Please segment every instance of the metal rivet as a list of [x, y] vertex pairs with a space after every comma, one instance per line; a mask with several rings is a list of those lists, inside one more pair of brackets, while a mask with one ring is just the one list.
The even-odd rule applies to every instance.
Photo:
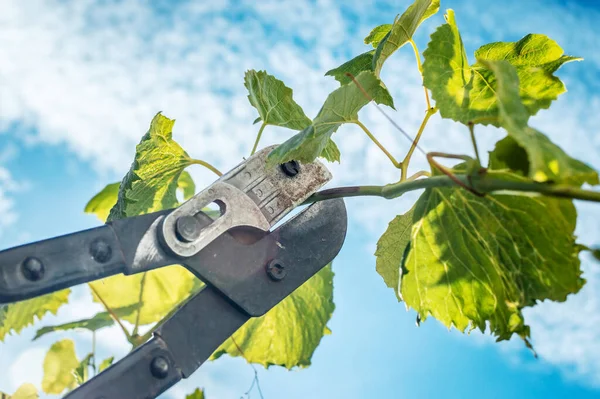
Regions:
[[42, 262], [38, 258], [32, 257], [28, 257], [23, 261], [22, 266], [22, 272], [25, 278], [30, 281], [37, 281], [43, 278], [45, 272], [45, 268]]
[[108, 262], [111, 258], [112, 254], [112, 248], [105, 240], [101, 238], [96, 238], [90, 245], [90, 254], [95, 261], [99, 263], [104, 263]]
[[155, 378], [159, 379], [163, 379], [167, 377], [169, 373], [169, 363], [165, 357], [161, 356], [155, 356], [150, 365], [150, 369], [151, 373]]
[[297, 161], [293, 160], [288, 162], [281, 164], [281, 168], [282, 170], [287, 176], [292, 177], [296, 176], [300, 171], [300, 165]]
[[208, 192], [210, 195], [214, 195], [215, 191], [214, 193], [214, 188], [213, 190], [212, 188], [208, 190]]
[[181, 217], [177, 219], [176, 224], [176, 233], [179, 240], [185, 242], [192, 242], [196, 240], [200, 235], [202, 228], [198, 220], [193, 216], [187, 215]]
[[285, 266], [277, 260], [273, 260], [267, 264], [266, 269], [268, 275], [272, 280], [276, 281], [280, 281], [284, 279], [287, 274], [287, 272]]
[[270, 206], [268, 206], [267, 209], [270, 214], [273, 214], [274, 212], [274, 208]]
[[245, 173], [244, 171], [244, 178], [247, 180], [251, 178], [251, 173], [246, 171]]
[[255, 192], [258, 197], [260, 197], [264, 194], [263, 193], [261, 189], [256, 189], [256, 191]]

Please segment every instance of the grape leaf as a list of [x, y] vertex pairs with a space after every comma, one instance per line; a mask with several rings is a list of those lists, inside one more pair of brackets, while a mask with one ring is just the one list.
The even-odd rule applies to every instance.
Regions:
[[[391, 30], [393, 25], [391, 24], [382, 24], [372, 29], [368, 36], [364, 40], [364, 44], [370, 44], [376, 49], [381, 41]], [[372, 63], [372, 58], [371, 61]]]
[[[349, 84], [340, 87], [330, 94], [316, 117], [309, 126], [280, 145], [268, 155], [268, 162], [272, 165], [284, 163], [293, 159], [299, 161], [307, 163], [313, 162], [323, 151], [327, 146], [332, 134], [344, 123], [358, 123], [358, 111], [370, 101], [355, 84]], [[383, 89], [380, 85], [380, 80], [371, 72], [363, 71], [356, 78], [362, 88], [373, 98]]]
[[252, 106], [256, 108], [259, 113], [259, 118], [263, 123], [278, 126], [289, 128], [295, 130], [301, 130], [310, 124], [311, 120], [307, 117], [302, 109], [293, 99], [293, 91], [289, 88], [281, 81], [263, 71], [248, 70], [245, 75], [245, 86], [249, 93], [248, 98]]
[[187, 171], [183, 171], [180, 175], [178, 180], [177, 187], [182, 192], [184, 201], [188, 200], [195, 195], [196, 187], [194, 182], [191, 176]]
[[[501, 160], [505, 165], [519, 163], [518, 170], [534, 180], [541, 182], [552, 181], [558, 183], [565, 183], [579, 186], [585, 182], [592, 184], [598, 184], [598, 174], [593, 169], [581, 162], [570, 157], [559, 147], [553, 143], [543, 134], [535, 129], [528, 126], [529, 115], [519, 96], [519, 81], [515, 67], [506, 61], [487, 61], [481, 61], [484, 66], [493, 72], [496, 82], [496, 98], [499, 111], [500, 123], [507, 131], [514, 144], [510, 144], [510, 139], [500, 143], [499, 153], [493, 155], [493, 160], [497, 161]], [[519, 161], [514, 155], [523, 155], [519, 150], [515, 153], [507, 152], [509, 148], [515, 149], [515, 144], [523, 149], [527, 154], [527, 168], [523, 170], [523, 161]]]
[[[413, 216], [410, 248], [404, 258], [396, 257], [395, 264], [402, 262], [401, 290], [403, 301], [417, 311], [422, 321], [431, 315], [448, 327], [454, 326], [460, 331], [477, 328], [484, 332], [488, 321], [492, 333], [500, 340], [506, 340], [516, 333], [529, 345], [530, 331], [520, 310], [543, 300], [564, 301], [569, 294], [578, 292], [584, 283], [578, 255], [583, 247], [575, 242], [576, 209], [570, 200], [538, 196], [496, 194], [478, 197], [459, 187], [428, 188], [417, 202]], [[488, 171], [499, 179], [524, 180], [519, 176], [503, 172]]]
[[60, 394], [66, 389], [71, 389], [75, 387], [76, 383], [73, 371], [78, 367], [80, 363], [76, 357], [74, 343], [72, 340], [66, 339], [57, 342], [53, 344], [47, 353], [44, 360], [43, 367], [44, 373], [42, 383], [42, 389], [45, 393], [52, 394]]
[[341, 154], [339, 149], [333, 140], [329, 139], [329, 140], [326, 146], [323, 151], [322, 150], [321, 156], [330, 162], [338, 162], [339, 164], [340, 160]]
[[105, 359], [100, 363], [99, 368], [99, 372], [101, 372], [111, 366], [114, 361], [114, 356], [112, 356]]
[[378, 241], [375, 254], [376, 258], [376, 271], [380, 274], [387, 286], [393, 289], [398, 300], [402, 300], [399, 282], [402, 274], [401, 261], [407, 249], [409, 248], [413, 221], [414, 207], [404, 214], [396, 216], [389, 224], [387, 229]]
[[576, 57], [564, 56], [563, 51], [556, 43], [544, 35], [530, 34], [516, 42], [497, 42], [482, 46], [475, 53], [477, 62], [470, 67], [459, 31], [455, 21], [454, 11], [449, 9], [445, 15], [446, 23], [437, 28], [423, 54], [425, 59], [423, 66], [424, 85], [430, 90], [442, 117], [451, 119], [466, 124], [471, 121], [478, 123], [499, 126], [498, 118], [499, 110], [495, 93], [497, 84], [492, 72], [480, 61], [485, 60], [505, 60], [516, 67], [520, 83], [520, 95], [529, 115], [534, 115], [541, 109], [548, 108], [553, 100], [566, 91], [564, 84], [553, 73], [565, 63], [581, 59]]
[[172, 129], [175, 121], [168, 118], [159, 113], [152, 120], [149, 131], [142, 138], [136, 149], [135, 159], [129, 171], [120, 184], [117, 202], [110, 212], [107, 221], [144, 214], [164, 209], [174, 208], [178, 204], [175, 193], [180, 175], [185, 168], [194, 162], [176, 141], [172, 140]]
[[[136, 156], [130, 170], [121, 183], [116, 202], [110, 212], [109, 220], [133, 216], [175, 207], [179, 204], [176, 195], [177, 186], [184, 191], [184, 196], [191, 196], [191, 177], [182, 174], [183, 169], [190, 164], [191, 160], [187, 154], [172, 138], [172, 129], [174, 122], [159, 113], [154, 118], [148, 131], [136, 148]], [[140, 325], [149, 324], [160, 320], [174, 307], [189, 296], [193, 292], [195, 276], [182, 267], [174, 265], [131, 276], [117, 275], [89, 284], [92, 289], [94, 300], [98, 301], [99, 294], [111, 309], [127, 307], [142, 302], [142, 306], [134, 313], [122, 318], [134, 324], [137, 320]], [[85, 209], [92, 209], [98, 216], [105, 210], [99, 205], [108, 206], [111, 202], [108, 198], [110, 193], [108, 189], [100, 201], [90, 201]]]
[[45, 314], [49, 312], [55, 315], [60, 307], [68, 302], [68, 297], [71, 291], [67, 289], [35, 298], [0, 307], [0, 340], [4, 340], [7, 334], [11, 332], [19, 333], [24, 328], [34, 323], [36, 319], [41, 320]]
[[326, 325], [332, 314], [335, 306], [333, 302], [333, 272], [330, 265], [324, 268], [295, 291], [263, 316], [258, 318], [252, 318], [233, 335], [234, 343], [231, 338], [226, 341], [213, 353], [213, 360], [226, 353], [232, 356], [240, 356], [239, 345], [247, 362], [260, 364], [268, 368], [271, 365], [280, 365], [289, 369], [295, 366], [304, 367], [310, 365], [311, 357], [326, 331]]
[[[349, 73], [353, 76], [357, 76], [363, 71], [373, 71], [372, 62], [375, 50], [371, 50], [356, 57], [336, 68], [332, 69], [325, 73], [326, 76], [332, 76], [343, 85], [349, 84], [353, 79], [345, 74]], [[384, 84], [380, 81], [381, 89], [376, 91], [373, 97], [374, 101], [379, 104], [383, 104], [395, 109], [393, 99]]]
[[388, 34], [383, 37], [378, 44], [373, 60], [372, 68], [376, 75], [379, 76], [384, 62], [388, 58], [411, 39], [419, 25], [428, 18], [438, 12], [440, 4], [439, 0], [415, 0], [401, 16], [395, 20]]
[[194, 392], [188, 395], [187, 394], [185, 399], [205, 399], [205, 397], [204, 390], [197, 388]]
[[39, 396], [37, 392], [37, 388], [32, 384], [28, 383], [24, 383], [17, 389], [13, 395], [8, 395], [0, 392], [0, 399], [39, 399]]
[[79, 364], [72, 372], [75, 379], [75, 383], [78, 385], [81, 385], [89, 379], [89, 367], [91, 367], [94, 355], [93, 353], [89, 353]]
[[[114, 321], [108, 312], [100, 312], [91, 318], [82, 320], [75, 321], [55, 326], [46, 326], [38, 330], [32, 340], [35, 340], [48, 333], [56, 331], [63, 331], [75, 329], [85, 329], [93, 332], [106, 327], [113, 326]], [[130, 306], [111, 310], [120, 318], [123, 318], [132, 314], [132, 313], [140, 308], [141, 304], [137, 303]]]

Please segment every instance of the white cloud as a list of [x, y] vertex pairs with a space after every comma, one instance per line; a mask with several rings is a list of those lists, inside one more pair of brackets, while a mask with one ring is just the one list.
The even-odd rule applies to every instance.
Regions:
[[18, 190], [19, 186], [13, 179], [9, 171], [0, 165], [0, 236], [2, 236], [6, 231], [17, 219], [17, 214], [14, 201], [10, 196], [11, 193]]
[[[129, 167], [135, 146], [156, 110], [177, 119], [174, 136], [192, 156], [206, 160], [225, 170], [247, 154], [256, 133], [255, 112], [248, 104], [242, 82], [245, 69], [266, 69], [294, 88], [295, 98], [312, 117], [328, 93], [338, 84], [322, 73], [362, 50], [361, 40], [374, 24], [389, 22], [401, 6], [381, 4], [393, 10], [383, 15], [364, 1], [345, 6], [330, 1], [262, 2], [257, 3], [195, 2], [173, 6], [169, 13], [153, 10], [144, 1], [100, 2], [89, 0], [76, 2], [3, 0], [0, 28], [0, 132], [18, 123], [36, 130], [24, 136], [28, 141], [66, 146], [81, 159], [92, 162], [99, 171], [121, 174]], [[555, 106], [534, 118], [534, 124], [572, 154], [599, 168], [600, 142], [600, 115], [589, 111], [600, 107], [600, 99], [594, 79], [600, 68], [600, 59], [596, 50], [598, 13], [575, 5], [561, 6], [545, 1], [517, 2], [448, 2], [443, 6], [454, 7], [470, 52], [486, 40], [516, 40], [530, 32], [548, 33], [572, 54], [585, 56], [587, 62], [568, 66], [561, 73], [571, 90]], [[600, 332], [597, 328], [600, 282], [592, 266], [586, 263], [587, 286], [564, 304], [543, 304], [528, 312], [535, 341], [540, 356], [590, 383], [600, 383]], [[357, 127], [343, 127], [336, 137], [342, 151], [343, 165], [331, 165], [337, 184], [381, 184], [398, 179], [398, 173]], [[397, 112], [388, 112], [408, 133], [415, 134], [424, 111], [423, 94], [410, 50], [406, 49], [387, 62], [382, 76], [396, 99]], [[381, 206], [381, 199], [349, 199], [352, 217], [375, 234], [367, 245], [373, 250], [377, 237], [394, 215], [407, 210], [415, 195]], [[421, 143], [424, 149], [458, 152], [470, 147], [467, 129], [434, 116]], [[410, 144], [371, 106], [362, 112], [367, 126], [395, 154], [402, 154]], [[14, 219], [14, 205], [8, 196], [12, 182], [7, 170], [0, 168], [0, 230]], [[580, 234], [584, 243], [598, 243], [597, 212], [593, 206], [580, 206]], [[502, 133], [495, 129], [479, 129], [477, 134], [483, 154]], [[265, 133], [264, 145], [282, 141], [290, 135], [286, 130], [270, 128]], [[442, 20], [439, 15], [426, 22], [417, 39], [423, 50], [429, 32]], [[208, 171], [192, 170], [202, 186], [214, 179]], [[413, 170], [428, 168], [421, 154], [414, 154]]]

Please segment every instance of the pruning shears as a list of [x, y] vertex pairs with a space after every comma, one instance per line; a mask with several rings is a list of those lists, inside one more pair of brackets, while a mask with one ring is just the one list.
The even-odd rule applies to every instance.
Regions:
[[[274, 147], [268, 147], [250, 157], [177, 208], [113, 221], [103, 226], [0, 251], [0, 303], [9, 303], [35, 297], [78, 284], [121, 273], [131, 275], [174, 264], [182, 265], [205, 283], [206, 287], [190, 298], [155, 331], [153, 337], [116, 363], [65, 396], [69, 399], [118, 399], [155, 398], [182, 379], [187, 378], [210, 357], [217, 348], [250, 318], [261, 316], [285, 298], [326, 265], [337, 255], [345, 239], [347, 224], [346, 208], [342, 199], [332, 199], [313, 204], [273, 230], [274, 225], [331, 179], [331, 174], [320, 161], [303, 164], [293, 161], [274, 167], [267, 167], [266, 157]], [[202, 210], [213, 202], [220, 207], [220, 215], [212, 216]]]

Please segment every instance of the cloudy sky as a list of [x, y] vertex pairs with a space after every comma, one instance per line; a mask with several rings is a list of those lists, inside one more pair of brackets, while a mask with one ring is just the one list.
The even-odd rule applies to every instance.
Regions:
[[[249, 105], [243, 83], [245, 69], [265, 69], [294, 89], [294, 97], [310, 117], [316, 114], [327, 94], [338, 84], [323, 73], [366, 49], [362, 41], [373, 26], [390, 22], [408, 6], [409, 1], [226, 1], [0, 0], [0, 249], [98, 225], [94, 217], [82, 214], [84, 205], [104, 185], [121, 179], [132, 161], [135, 147], [157, 110], [176, 120], [174, 138], [193, 156], [227, 170], [248, 154], [257, 131], [255, 110]], [[525, 312], [540, 359], [535, 359], [517, 340], [498, 344], [477, 332], [468, 337], [446, 329], [433, 319], [416, 328], [414, 312], [407, 312], [375, 272], [374, 248], [389, 220], [408, 209], [416, 194], [388, 203], [375, 199], [348, 199], [351, 218], [346, 245], [334, 265], [336, 310], [330, 324], [333, 334], [324, 338], [309, 369], [289, 372], [281, 369], [258, 370], [265, 398], [470, 397], [597, 397], [600, 393], [600, 272], [587, 256], [582, 257], [587, 284], [578, 295], [561, 304], [546, 303]], [[544, 33], [557, 41], [568, 54], [585, 57], [585, 62], [567, 64], [559, 73], [569, 90], [552, 108], [533, 118], [531, 123], [576, 157], [600, 169], [600, 55], [597, 28], [600, 10], [595, 1], [541, 0], [520, 1], [442, 0], [442, 11], [422, 25], [415, 39], [422, 51], [435, 27], [443, 22], [443, 10], [453, 8], [469, 54], [489, 41], [514, 41], [529, 33]], [[75, 337], [79, 356], [86, 354], [91, 340], [86, 334], [56, 334], [31, 343], [34, 327], [0, 345], [0, 391], [12, 392], [23, 382], [41, 383], [43, 355], [51, 343], [62, 337]], [[343, 127], [335, 136], [342, 153], [342, 165], [331, 165], [335, 178], [331, 186], [346, 184], [382, 184], [397, 179], [397, 172], [358, 129]], [[406, 131], [416, 132], [426, 106], [412, 52], [407, 46], [387, 61], [382, 77], [396, 99], [397, 112], [388, 112]], [[225, 358], [202, 367], [192, 378], [177, 385], [163, 397], [177, 399], [201, 385], [211, 398], [240, 398], [252, 382], [253, 370], [240, 359]], [[468, 144], [468, 131], [435, 115], [421, 143], [425, 149], [458, 152]], [[389, 149], [400, 157], [409, 145], [373, 108], [367, 106], [360, 117]], [[600, 243], [600, 206], [578, 203], [579, 221], [577, 232], [583, 244]], [[69, 306], [35, 326], [89, 316], [94, 307], [85, 290], [75, 290]], [[109, 329], [99, 336], [99, 355], [124, 355], [129, 348], [117, 329]], [[280, 143], [290, 135], [287, 131], [267, 127], [262, 145]], [[478, 130], [481, 149], [487, 148], [503, 134], [496, 129]], [[213, 175], [199, 168], [190, 170], [200, 188], [213, 182]], [[413, 169], [426, 166], [417, 152]]]

